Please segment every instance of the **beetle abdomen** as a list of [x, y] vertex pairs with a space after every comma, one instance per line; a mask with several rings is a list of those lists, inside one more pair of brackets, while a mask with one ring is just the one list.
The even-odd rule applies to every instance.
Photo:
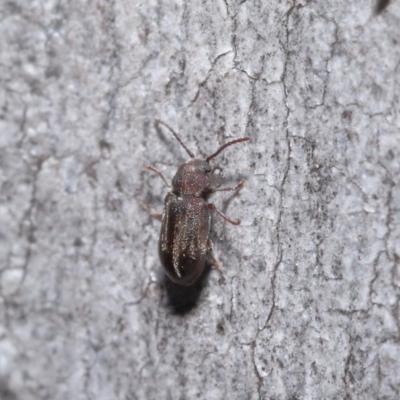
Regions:
[[166, 197], [159, 244], [159, 251], [161, 262], [168, 277], [176, 283], [183, 285], [190, 285], [196, 281], [200, 276], [204, 269], [207, 250], [207, 244], [210, 228], [210, 213], [208, 209], [207, 204], [203, 198], [188, 196], [178, 196], [173, 193], [169, 193]]

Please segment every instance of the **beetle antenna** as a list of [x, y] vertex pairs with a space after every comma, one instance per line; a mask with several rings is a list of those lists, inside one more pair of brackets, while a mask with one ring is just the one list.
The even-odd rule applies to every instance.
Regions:
[[160, 124], [164, 125], [167, 129], [168, 128], [181, 145], [184, 148], [191, 158], [193, 158], [195, 157], [193, 153], [190, 150], [183, 142], [181, 138], [178, 133], [173, 130], [168, 124], [163, 121], [159, 119], [155, 119], [155, 121], [154, 121], [157, 126]]
[[245, 137], [237, 139], [236, 139], [229, 142], [221, 146], [217, 151], [210, 155], [204, 160], [207, 162], [211, 160], [211, 159], [215, 157], [219, 154], [226, 148], [231, 145], [241, 142], [248, 141], [250, 140], [250, 137]]

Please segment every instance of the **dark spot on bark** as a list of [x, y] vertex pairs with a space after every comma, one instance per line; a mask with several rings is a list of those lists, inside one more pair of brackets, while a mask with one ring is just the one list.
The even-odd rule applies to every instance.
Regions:
[[73, 245], [76, 247], [80, 247], [83, 246], [84, 243], [83, 242], [81, 238], [76, 238], [74, 241]]
[[5, 400], [16, 400], [18, 399], [14, 392], [9, 388], [7, 383], [5, 381], [1, 380], [0, 383], [0, 399]]
[[9, 1], [11, 2], [7, 2], [6, 5], [5, 9], [6, 13], [11, 14], [18, 14], [22, 12], [22, 10], [20, 6], [15, 3], [17, 2], [13, 1]]
[[121, 210], [122, 206], [122, 200], [117, 198], [108, 197], [106, 201], [106, 206], [109, 211], [111, 211], [116, 212]]
[[378, 0], [376, 4], [375, 10], [375, 14], [377, 15], [381, 13], [386, 9], [390, 2], [390, 0]]
[[223, 321], [221, 321], [217, 323], [216, 330], [218, 334], [223, 335], [225, 333], [224, 324], [223, 326]]
[[99, 146], [102, 151], [105, 150], [106, 150], [110, 151], [111, 149], [111, 144], [105, 140], [103, 139], [102, 138], [99, 142]]
[[115, 183], [115, 187], [117, 188], [119, 192], [123, 192], [123, 188], [121, 180], [118, 178]]
[[392, 150], [391, 149], [387, 152], [386, 157], [388, 160], [393, 160], [394, 158], [394, 154]]
[[94, 163], [90, 163], [90, 164], [86, 166], [85, 171], [86, 175], [95, 181], [97, 181], [97, 171]]
[[344, 112], [343, 110], [342, 117], [343, 119], [347, 119], [347, 120], [351, 121], [352, 117], [352, 111], [346, 110]]
[[47, 79], [54, 78], [59, 78], [61, 75], [61, 67], [59, 66], [51, 66], [46, 70], [45, 75], [45, 76]]

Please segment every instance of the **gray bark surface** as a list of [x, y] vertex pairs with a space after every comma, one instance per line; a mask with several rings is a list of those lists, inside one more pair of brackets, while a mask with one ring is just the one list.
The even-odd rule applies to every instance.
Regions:
[[[400, 391], [400, 1], [393, 1], [377, 16], [374, 1], [202, 1], [4, 1], [0, 3], [0, 398], [6, 400], [69, 399], [399, 399]], [[157, 249], [160, 224], [148, 212], [161, 212], [167, 189], [159, 177], [143, 168], [153, 164], [170, 179], [187, 155], [167, 129], [154, 129], [154, 118], [161, 118], [180, 132], [186, 144], [201, 157], [233, 138], [250, 135], [252, 142], [231, 147], [217, 157], [222, 185], [231, 186], [242, 179], [246, 184], [238, 194], [215, 194], [211, 200], [227, 215], [243, 222], [236, 228], [214, 214], [211, 238], [222, 270], [211, 270], [196, 292], [176, 291], [163, 280]]]

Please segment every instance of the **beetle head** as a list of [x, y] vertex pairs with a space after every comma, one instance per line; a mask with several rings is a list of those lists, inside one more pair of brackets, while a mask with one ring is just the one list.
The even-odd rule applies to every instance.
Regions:
[[211, 182], [210, 178], [211, 166], [206, 160], [190, 159], [179, 167], [172, 181], [172, 191], [178, 195], [189, 195], [197, 197], [201, 197]]

